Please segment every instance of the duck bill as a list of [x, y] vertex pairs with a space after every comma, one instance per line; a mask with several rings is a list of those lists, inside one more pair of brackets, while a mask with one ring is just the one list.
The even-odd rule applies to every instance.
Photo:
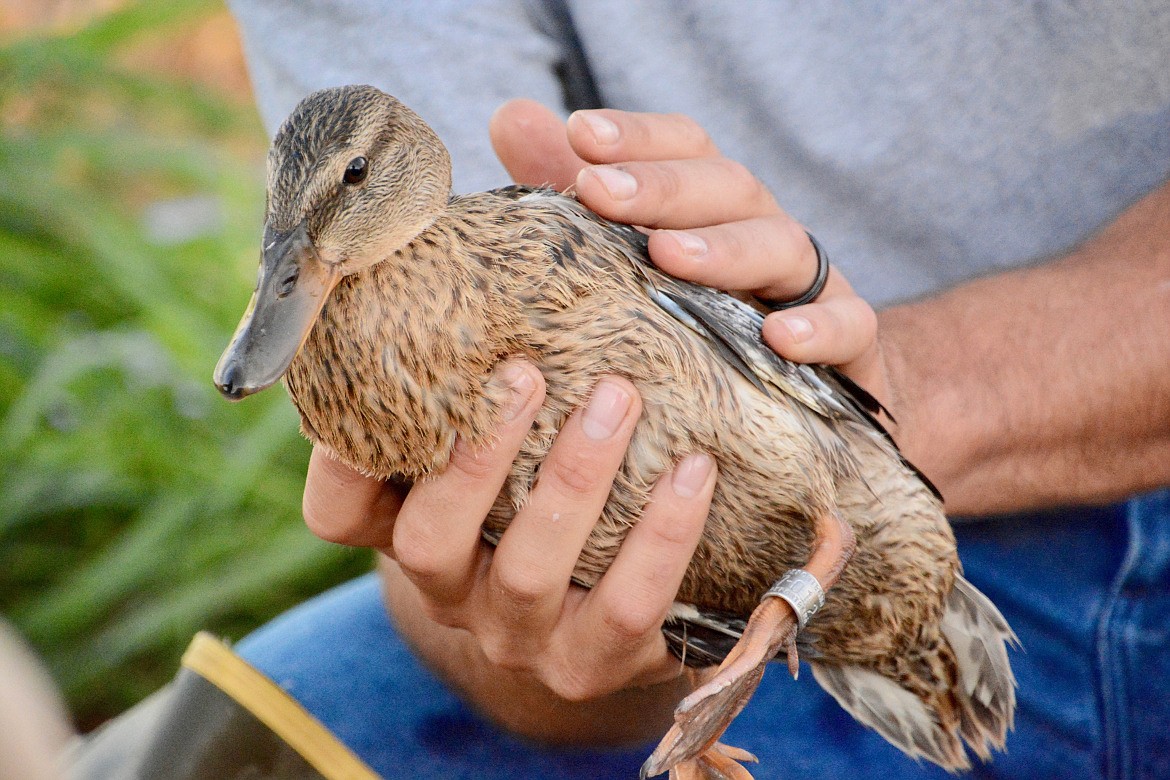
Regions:
[[341, 277], [337, 267], [321, 261], [303, 222], [292, 231], [280, 233], [267, 228], [257, 285], [247, 309], [232, 339], [215, 368], [214, 384], [225, 397], [235, 401], [269, 387], [281, 378], [307, 338], [320, 314], [330, 293]]

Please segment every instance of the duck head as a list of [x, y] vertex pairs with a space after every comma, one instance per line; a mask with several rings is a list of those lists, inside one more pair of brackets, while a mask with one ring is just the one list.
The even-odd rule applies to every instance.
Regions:
[[332, 290], [341, 279], [386, 259], [413, 239], [438, 216], [449, 200], [451, 185], [450, 159], [441, 141], [417, 115], [394, 98], [370, 86], [350, 86], [317, 91], [304, 99], [280, 127], [268, 157], [265, 223], [258, 281], [246, 312], [214, 372], [214, 384], [228, 399], [237, 400], [270, 386], [282, 377], [309, 335]]

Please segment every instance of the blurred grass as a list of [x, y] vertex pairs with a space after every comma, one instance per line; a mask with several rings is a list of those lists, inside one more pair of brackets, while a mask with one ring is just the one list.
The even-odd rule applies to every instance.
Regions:
[[[264, 134], [250, 104], [190, 79], [131, 64], [136, 47], [166, 45], [222, 11], [221, 2], [153, 0], [128, 4], [69, 34], [41, 34], [0, 41], [0, 612], [13, 621], [45, 657], [83, 725], [91, 725], [124, 708], [171, 677], [186, 641], [201, 627], [235, 638], [284, 608], [369, 568], [369, 556], [314, 540], [299, 520], [300, 491], [309, 447], [297, 434], [296, 415], [279, 389], [234, 406], [221, 400], [210, 384], [210, 371], [245, 306], [254, 278], [263, 203]], [[207, 225], [194, 236], [168, 237], [148, 228], [144, 216], [159, 200], [201, 215]]]

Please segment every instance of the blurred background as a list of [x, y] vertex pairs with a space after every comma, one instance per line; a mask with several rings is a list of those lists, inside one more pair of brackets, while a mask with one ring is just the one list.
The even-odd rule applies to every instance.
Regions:
[[314, 540], [300, 519], [300, 495], [309, 446], [299, 437], [295, 412], [279, 388], [234, 405], [221, 400], [209, 381], [212, 369], [248, 300], [259, 254], [266, 138], [253, 105], [234, 22], [219, 0], [0, 0], [0, 613], [17, 627], [47, 662], [82, 729], [92, 728], [169, 680], [188, 641], [202, 627], [232, 639], [299, 601], [370, 568], [370, 555]]

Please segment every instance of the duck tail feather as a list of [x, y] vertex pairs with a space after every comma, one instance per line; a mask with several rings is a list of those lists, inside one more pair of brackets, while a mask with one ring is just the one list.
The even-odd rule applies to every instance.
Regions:
[[848, 712], [861, 723], [873, 729], [893, 745], [914, 759], [924, 758], [951, 772], [969, 769], [970, 763], [957, 734], [943, 727], [924, 701], [892, 680], [861, 666], [832, 666], [813, 663], [812, 667], [814, 678]]
[[1007, 646], [1018, 647], [1018, 639], [999, 611], [989, 599], [960, 575], [948, 599], [942, 622], [942, 630], [956, 657], [959, 673], [960, 733], [972, 750], [985, 761], [990, 758], [992, 749], [1003, 750], [1007, 732], [1013, 728], [1016, 699], [1016, 681], [1008, 659]]

